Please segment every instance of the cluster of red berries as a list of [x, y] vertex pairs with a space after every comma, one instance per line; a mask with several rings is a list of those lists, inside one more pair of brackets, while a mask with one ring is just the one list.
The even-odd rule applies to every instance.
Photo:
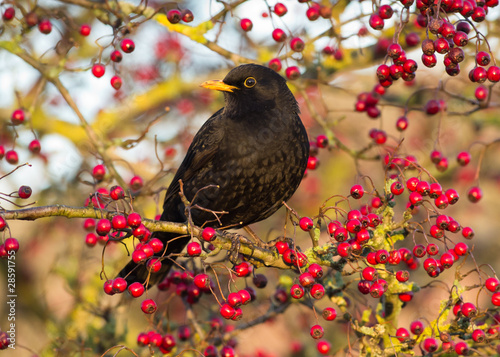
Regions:
[[[13, 128], [14, 128], [23, 124], [28, 120], [28, 115], [24, 109], [18, 108], [13, 111], [11, 115], [11, 124]], [[19, 157], [17, 151], [14, 149], [8, 150], [6, 151], [4, 146], [0, 144], [0, 160], [4, 157], [9, 164], [13, 165], [17, 165], [19, 162]], [[39, 154], [41, 150], [41, 146], [39, 140], [35, 139], [30, 142], [28, 146], [28, 150], [34, 155]]]
[[381, 113], [377, 106], [380, 99], [386, 92], [385, 88], [381, 84], [377, 84], [371, 92], [362, 92], [357, 96], [357, 100], [355, 104], [355, 110], [358, 112], [366, 112], [369, 118], [375, 119], [379, 117]]
[[307, 169], [305, 175], [307, 175], [307, 170], [315, 170], [318, 168], [319, 164], [319, 160], [318, 156], [319, 152], [319, 149], [323, 149], [328, 148], [329, 144], [328, 136], [324, 135], [318, 135], [315, 141], [310, 141], [310, 145], [309, 156], [307, 165]]
[[[479, 314], [479, 312], [474, 304], [470, 302], [465, 302], [458, 300], [453, 307], [451, 311], [457, 324], [476, 326], [466, 333], [459, 334], [460, 340], [454, 341], [452, 336], [446, 332], [439, 333], [439, 338], [429, 337], [423, 339], [419, 337], [431, 326], [425, 327], [421, 320], [416, 320], [410, 323], [409, 329], [402, 327], [398, 328], [395, 336], [401, 343], [405, 343], [407, 346], [412, 347], [420, 340], [420, 346], [422, 350], [428, 353], [435, 353], [441, 346], [442, 352], [453, 352], [459, 355], [468, 355], [470, 350], [470, 345], [478, 344], [480, 345], [486, 342], [498, 339], [500, 324], [499, 326], [500, 316], [496, 314], [491, 318], [492, 322], [487, 328], [480, 328], [480, 326], [472, 324]], [[411, 334], [414, 335], [412, 339]]]
[[[118, 186], [113, 186], [111, 190], [109, 191], [103, 188], [98, 189], [97, 192], [103, 197], [111, 197], [114, 201], [125, 197], [125, 193], [122, 187]], [[106, 167], [102, 164], [97, 164], [92, 170], [92, 176], [97, 183], [101, 182], [105, 179], [106, 173]], [[136, 192], [142, 189], [144, 182], [141, 176], [135, 175], [129, 180], [129, 187], [132, 192]]]
[[[6, 239], [4, 243], [0, 244], [0, 258], [5, 259], [7, 259], [10, 254], [16, 253], [19, 249], [20, 245], [19, 246], [19, 241], [15, 238], [10, 237]], [[5, 220], [1, 217], [0, 224], [0, 231], [4, 230], [6, 226]]]
[[[177, 326], [177, 336], [170, 334], [162, 334], [155, 331], [143, 332], [139, 333], [137, 337], [137, 342], [139, 346], [158, 347], [163, 354], [171, 353], [178, 344], [184, 343], [187, 347], [194, 336], [191, 328], [186, 325]], [[203, 356], [208, 357], [216, 357], [220, 356], [227, 357], [233, 357], [236, 355], [234, 349], [236, 342], [234, 339], [230, 339], [218, 352], [218, 350], [215, 344], [208, 345], [203, 352]], [[233, 330], [233, 326], [224, 324], [222, 320], [218, 318], [211, 318], [210, 325], [211, 332], [219, 332], [228, 333]]]

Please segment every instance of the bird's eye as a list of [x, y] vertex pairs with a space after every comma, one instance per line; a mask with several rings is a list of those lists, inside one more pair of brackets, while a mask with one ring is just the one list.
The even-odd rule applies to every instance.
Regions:
[[250, 88], [251, 88], [256, 85], [257, 82], [255, 78], [251, 77], [248, 77], [245, 81], [244, 83], [245, 87]]

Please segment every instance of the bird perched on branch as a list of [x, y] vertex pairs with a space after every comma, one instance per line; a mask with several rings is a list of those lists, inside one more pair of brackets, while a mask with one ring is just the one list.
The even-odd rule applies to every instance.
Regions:
[[[225, 106], [209, 118], [195, 136], [176, 174], [166, 192], [161, 220], [175, 222], [187, 222], [185, 207], [179, 194], [181, 180], [185, 197], [191, 204], [190, 214], [193, 223], [198, 226], [210, 226], [216, 228], [240, 228], [267, 218], [279, 209], [294, 193], [302, 180], [307, 164], [309, 149], [308, 137], [300, 118], [298, 104], [283, 78], [273, 70], [256, 64], [246, 64], [235, 68], [228, 73], [224, 79], [205, 82], [200, 86], [224, 92]], [[145, 264], [136, 265], [132, 260], [118, 274], [130, 283], [137, 281], [143, 283], [149, 277], [149, 287], [161, 281], [169, 271], [175, 257], [163, 259], [161, 271], [150, 275]], [[162, 240], [166, 249], [164, 257], [180, 253], [190, 240], [189, 236], [163, 232], [156, 232], [152, 235]]]

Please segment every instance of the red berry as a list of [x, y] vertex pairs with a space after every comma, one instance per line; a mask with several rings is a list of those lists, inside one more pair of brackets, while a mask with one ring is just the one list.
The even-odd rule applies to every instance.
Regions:
[[431, 353], [435, 352], [438, 348], [439, 346], [437, 340], [434, 338], [426, 338], [424, 341], [423, 346], [424, 350], [430, 353]]
[[220, 313], [222, 317], [226, 319], [230, 319], [234, 316], [236, 312], [234, 308], [230, 305], [227, 302], [220, 307]]
[[324, 329], [319, 325], [314, 325], [313, 327], [312, 325], [310, 332], [311, 336], [315, 339], [319, 339], [323, 337], [324, 333]]
[[253, 269], [253, 267], [250, 263], [246, 262], [242, 262], [234, 267], [235, 272], [237, 277], [244, 277], [249, 276]]
[[122, 78], [116, 75], [112, 77], [110, 81], [111, 85], [115, 90], [119, 90], [121, 87], [123, 83]]
[[375, 13], [371, 15], [369, 19], [369, 26], [376, 30], [380, 30], [384, 28], [384, 21], [381, 16]]
[[24, 199], [26, 199], [30, 197], [32, 193], [32, 189], [28, 186], [22, 185], [18, 190], [18, 192], [19, 198]]
[[91, 26], [87, 24], [82, 24], [80, 27], [80, 34], [83, 36], [89, 36], [89, 35], [91, 31]]
[[134, 191], [138, 191], [142, 188], [144, 184], [142, 178], [139, 176], [136, 176], [132, 177], [129, 184], [131, 189]]
[[316, 346], [319, 353], [323, 355], [325, 355], [329, 354], [331, 348], [331, 344], [327, 341], [318, 341], [317, 346]]
[[253, 24], [251, 20], [247, 18], [245, 18], [240, 21], [240, 26], [242, 29], [243, 30], [247, 32], [251, 30], [253, 26]]
[[314, 228], [314, 223], [312, 219], [308, 217], [301, 217], [299, 221], [299, 225], [302, 230], [307, 232], [308, 231], [312, 230], [313, 226]]
[[323, 318], [328, 321], [333, 321], [337, 317], [337, 313], [335, 309], [332, 307], [328, 307], [323, 310], [322, 315]]
[[16, 252], [18, 251], [20, 246], [19, 242], [16, 238], [12, 238], [12, 237], [6, 239], [3, 245], [7, 253], [11, 252]]
[[323, 270], [321, 266], [319, 264], [313, 263], [308, 268], [308, 272], [316, 279], [320, 279], [323, 275]]
[[358, 184], [351, 187], [350, 192], [351, 196], [355, 199], [359, 199], [363, 197], [364, 193], [364, 190], [362, 186]]
[[127, 226], [127, 219], [122, 215], [114, 215], [112, 219], [112, 225], [113, 229], [125, 229]]
[[308, 272], [303, 272], [299, 277], [299, 281], [302, 286], [305, 287], [311, 286], [315, 281], [314, 277]]
[[315, 283], [311, 288], [310, 292], [311, 296], [315, 299], [320, 299], [324, 296], [325, 292], [325, 289], [323, 285], [321, 284]]
[[396, 337], [400, 342], [404, 342], [410, 338], [410, 334], [408, 330], [405, 328], [398, 328], [396, 332]]
[[117, 63], [121, 62], [122, 58], [123, 58], [121, 52], [117, 50], [115, 50], [111, 53], [110, 57], [111, 61]]
[[194, 20], [194, 16], [191, 10], [187, 9], [185, 9], [181, 11], [182, 19], [182, 21], [188, 23], [193, 21]]
[[293, 284], [290, 290], [290, 295], [295, 299], [299, 299], [303, 297], [304, 293], [304, 289], [301, 285], [297, 284]]
[[139, 282], [135, 282], [128, 286], [128, 290], [131, 296], [135, 298], [139, 297], [143, 294], [145, 290], [144, 286], [140, 283]]
[[469, 152], [465, 151], [461, 152], [457, 155], [457, 162], [462, 166], [467, 166], [471, 159], [471, 156]]
[[274, 13], [280, 17], [286, 14], [287, 12], [287, 8], [284, 4], [280, 3], [276, 3], [274, 7]]
[[187, 252], [189, 256], [195, 257], [200, 255], [202, 251], [201, 245], [197, 242], [190, 242], [187, 246]]
[[51, 33], [52, 29], [52, 25], [49, 19], [43, 19], [38, 23], [38, 27], [41, 33], [46, 34], [47, 34]]
[[10, 21], [14, 18], [15, 14], [15, 9], [12, 7], [7, 7], [2, 15], [3, 20], [8, 22], [9, 21]]
[[124, 278], [118, 277], [119, 278], [115, 278], [112, 283], [112, 289], [113, 293], [121, 293], [125, 291], [127, 287], [127, 282]]
[[180, 11], [176, 9], [172, 9], [167, 12], [167, 18], [170, 23], [175, 24], [179, 23], [182, 19], [182, 15]]
[[216, 235], [215, 229], [214, 229], [210, 227], [205, 227], [202, 232], [202, 239], [208, 242], [212, 241], [215, 239]]
[[387, 19], [391, 18], [394, 12], [394, 11], [390, 5], [383, 5], [378, 9], [378, 13], [382, 19]]
[[424, 328], [424, 327], [421, 321], [417, 320], [415, 321], [413, 321], [410, 325], [410, 330], [413, 334], [418, 335], [419, 335], [423, 332]]
[[280, 60], [281, 59], [276, 58], [272, 58], [274, 59], [271, 59], [268, 65], [269, 67], [270, 68], [277, 72], [279, 72], [282, 68], [282, 64]]
[[[41, 146], [39, 140], [35, 139], [31, 141], [28, 147], [29, 151], [33, 153], [33, 154], [37, 154], [40, 153], [41, 149]], [[0, 155], [1, 156], [0, 159], [4, 156], [2, 155]]]
[[472, 239], [474, 236], [474, 231], [469, 227], [464, 227], [462, 230], [462, 234], [464, 238], [468, 239]]
[[111, 222], [107, 219], [101, 219], [97, 222], [96, 229], [96, 233], [101, 236], [105, 236], [106, 235], [110, 232], [111, 228]]
[[108, 280], [104, 283], [103, 288], [104, 292], [108, 295], [114, 295], [115, 293], [113, 291], [113, 280]]
[[488, 277], [485, 282], [485, 286], [489, 291], [493, 292], [497, 292], [500, 288], [500, 281], [495, 277]]
[[468, 198], [472, 203], [476, 203], [483, 197], [483, 193], [481, 189], [480, 188], [476, 186], [477, 187], [471, 187], [468, 192]]
[[152, 299], [147, 299], [141, 302], [141, 310], [146, 314], [150, 314], [154, 313], [157, 309], [157, 305], [155, 301]]
[[300, 77], [300, 72], [298, 67], [296, 66], [291, 66], [287, 68], [286, 67], [285, 73], [287, 78], [291, 80], [294, 80]]
[[135, 48], [135, 44], [133, 40], [126, 38], [121, 41], [120, 46], [123, 52], [128, 53], [129, 53], [133, 52]]
[[307, 9], [306, 14], [307, 18], [311, 21], [314, 21], [318, 19], [320, 15], [320, 13], [317, 7], [312, 6]]
[[92, 73], [95, 77], [99, 78], [103, 76], [105, 73], [105, 66], [99, 63], [95, 64], [94, 64], [92, 68]]
[[287, 36], [285, 32], [281, 29], [279, 28], [275, 28], [277, 29], [273, 30], [272, 35], [273, 39], [277, 42], [283, 42], [286, 40]]
[[489, 66], [487, 73], [487, 77], [489, 81], [495, 83], [500, 81], [500, 68], [496, 66], [491, 66], [490, 68]]
[[296, 37], [291, 40], [290, 45], [291, 49], [296, 52], [301, 52], [304, 50], [305, 46], [305, 44], [303, 40], [297, 37]]
[[13, 111], [11, 117], [11, 121], [13, 125], [18, 125], [24, 122], [26, 115], [25, 117], [25, 113], [23, 109], [17, 109]]

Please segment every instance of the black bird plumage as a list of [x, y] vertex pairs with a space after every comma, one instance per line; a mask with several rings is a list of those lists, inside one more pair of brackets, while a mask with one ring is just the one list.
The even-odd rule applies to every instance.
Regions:
[[[182, 163], [166, 192], [161, 220], [176, 222], [186, 222], [185, 208], [179, 195], [180, 187], [179, 180], [182, 180], [184, 195], [192, 203], [208, 210], [192, 209], [191, 214], [194, 224], [201, 226], [240, 228], [267, 218], [279, 209], [294, 193], [302, 180], [308, 160], [309, 143], [306, 131], [299, 116], [299, 107], [284, 78], [269, 68], [254, 64], [246, 64], [235, 68], [229, 72], [223, 81], [207, 81], [202, 86], [223, 91], [226, 105], [209, 118], [195, 136]], [[181, 237], [177, 234], [161, 232], [156, 232], [152, 235], [162, 240], [166, 247], [165, 255], [180, 253], [189, 241], [191, 237]], [[144, 282], [149, 275], [144, 263], [138, 266], [132, 261], [118, 274], [130, 283], [135, 281]], [[171, 259], [164, 259], [160, 272], [150, 275], [149, 286], [154, 285], [166, 275], [172, 264]], [[219, 216], [220, 224], [212, 212], [206, 210], [228, 212]]]

